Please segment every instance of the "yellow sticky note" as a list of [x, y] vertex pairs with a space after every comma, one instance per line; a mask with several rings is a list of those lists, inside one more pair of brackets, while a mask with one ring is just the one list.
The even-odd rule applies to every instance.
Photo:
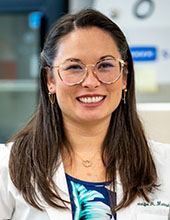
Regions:
[[142, 68], [136, 68], [135, 71], [136, 88], [139, 92], [154, 93], [156, 93], [158, 90], [157, 76], [157, 72], [156, 69], [148, 67], [146, 68], [140, 67]]

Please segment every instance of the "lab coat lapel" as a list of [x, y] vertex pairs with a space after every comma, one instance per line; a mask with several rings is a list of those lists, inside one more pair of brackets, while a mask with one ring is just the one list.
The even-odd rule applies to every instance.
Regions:
[[[57, 171], [55, 175], [54, 176], [54, 180], [58, 188], [58, 192], [62, 199], [63, 199], [70, 202], [70, 199], [67, 185], [63, 163], [61, 162]], [[50, 220], [59, 220], [57, 219], [64, 220], [71, 220], [72, 218], [71, 208], [71, 204], [67, 203], [66, 202], [66, 207], [69, 209], [56, 209], [52, 207], [48, 206], [46, 209], [47, 212], [49, 216]], [[59, 204], [63, 205], [63, 203], [59, 201]]]
[[[135, 215], [135, 211], [137, 207], [137, 200], [134, 201], [136, 202], [134, 202], [129, 206], [127, 207], [129, 208], [124, 208], [118, 211], [117, 214], [117, 220], [123, 220], [127, 219], [130, 220], [134, 220], [136, 219]], [[122, 199], [123, 195], [123, 191], [122, 186], [120, 179], [119, 173], [117, 171], [116, 187], [117, 203], [118, 205]]]

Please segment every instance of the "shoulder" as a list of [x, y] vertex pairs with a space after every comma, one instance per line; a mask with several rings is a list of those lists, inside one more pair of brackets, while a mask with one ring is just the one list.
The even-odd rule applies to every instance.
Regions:
[[2, 181], [6, 181], [9, 174], [9, 170], [8, 166], [9, 162], [10, 153], [12, 145], [12, 143], [8, 144], [0, 144], [0, 174], [1, 172], [0, 179], [1, 177]]
[[169, 162], [170, 165], [170, 144], [161, 143], [153, 141], [149, 141], [148, 143], [151, 151], [155, 160], [159, 162], [159, 161], [162, 162], [164, 161], [165, 163], [168, 162]]
[[0, 186], [2, 186], [2, 184], [5, 188], [6, 187], [6, 183], [8, 182], [10, 178], [9, 171], [9, 160], [11, 148], [12, 144], [0, 144]]
[[0, 144], [0, 162], [1, 160], [0, 167], [1, 169], [5, 167], [8, 167], [9, 158], [10, 154], [11, 146], [12, 148], [12, 143], [8, 144]]
[[13, 186], [10, 178], [8, 165], [9, 161], [10, 151], [12, 144], [4, 145], [6, 144], [0, 144], [0, 219], [10, 219], [11, 214], [12, 215], [14, 204], [15, 203], [11, 192], [11, 186]]
[[13, 144], [12, 142], [7, 144], [0, 143], [0, 154], [1, 152], [0, 157], [2, 156], [2, 154], [5, 155], [9, 153], [10, 153], [11, 148]]
[[170, 199], [170, 187], [169, 189], [170, 177], [169, 173], [170, 165], [170, 144], [165, 144], [152, 141], [150, 141], [149, 145], [150, 147], [154, 162], [157, 170], [158, 178], [158, 182], [161, 183], [162, 187], [165, 187], [168, 193]]

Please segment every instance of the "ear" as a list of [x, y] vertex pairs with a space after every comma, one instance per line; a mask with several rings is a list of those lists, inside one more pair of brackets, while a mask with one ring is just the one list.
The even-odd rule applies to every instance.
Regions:
[[50, 68], [51, 67], [46, 67], [46, 73], [47, 87], [50, 93], [52, 94], [56, 93], [55, 81], [51, 71]]
[[126, 89], [127, 85], [127, 74], [124, 74], [122, 78], [122, 90]]
[[127, 62], [124, 66], [123, 70], [122, 83], [123, 87], [122, 85], [122, 90], [126, 89], [127, 87], [128, 71], [128, 64]]

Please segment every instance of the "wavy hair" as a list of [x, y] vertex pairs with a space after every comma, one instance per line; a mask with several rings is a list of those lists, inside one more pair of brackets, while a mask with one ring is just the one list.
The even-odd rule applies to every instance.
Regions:
[[127, 83], [127, 93], [126, 106], [122, 101], [112, 115], [110, 124], [105, 138], [103, 142], [102, 151], [102, 157], [106, 170], [107, 179], [113, 181], [113, 191], [115, 184], [115, 179], [116, 171], [118, 171], [123, 189], [123, 197], [119, 204], [112, 208], [113, 213], [118, 210], [129, 205], [139, 196], [149, 201], [148, 195], [156, 186], [157, 178], [157, 174], [154, 162], [140, 121], [136, 109], [136, 104], [134, 78], [134, 70], [132, 58], [125, 36], [117, 25], [103, 14], [93, 9], [85, 9], [75, 14], [68, 14], [59, 19], [52, 27], [47, 36], [41, 56], [40, 69], [40, 91], [39, 104], [36, 113], [26, 126], [10, 140], [14, 141], [11, 151], [9, 165], [11, 178], [15, 186], [22, 194], [25, 200], [31, 205], [38, 209], [43, 210], [43, 208], [39, 201], [38, 191], [47, 204], [55, 208], [66, 208], [66, 201], [59, 196], [57, 188], [53, 179], [54, 174], [58, 168], [59, 164], [59, 158], [63, 145], [69, 146], [68, 140], [64, 131], [62, 115], [56, 99], [54, 105], [50, 104], [47, 85], [47, 72], [46, 67], [52, 65], [58, 49], [60, 45], [60, 39], [74, 30], [78, 28], [84, 28], [97, 27], [110, 34], [116, 43], [122, 59], [128, 63], [127, 69], [124, 72], [128, 72]]

